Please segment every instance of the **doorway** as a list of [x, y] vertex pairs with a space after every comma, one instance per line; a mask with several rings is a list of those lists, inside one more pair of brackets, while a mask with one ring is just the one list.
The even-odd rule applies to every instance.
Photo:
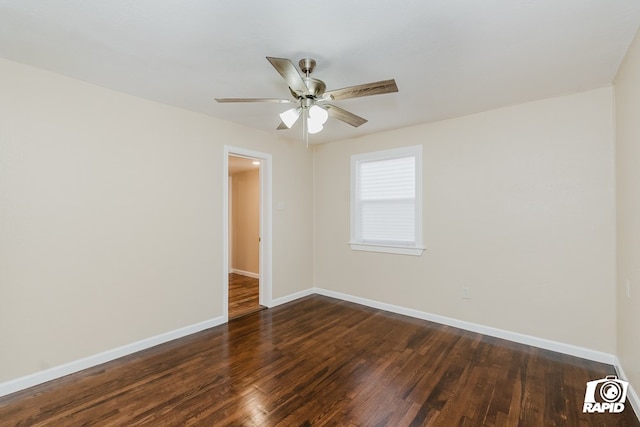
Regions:
[[229, 267], [228, 306], [230, 319], [242, 316], [261, 309], [259, 302], [259, 281], [260, 277], [259, 266], [260, 242], [260, 171], [261, 161], [257, 159], [228, 155], [229, 195]]
[[271, 173], [271, 155], [248, 150], [225, 146], [224, 185], [223, 229], [226, 235], [223, 246], [223, 311], [225, 319], [233, 319], [257, 311], [270, 305], [271, 299], [271, 219], [270, 215]]

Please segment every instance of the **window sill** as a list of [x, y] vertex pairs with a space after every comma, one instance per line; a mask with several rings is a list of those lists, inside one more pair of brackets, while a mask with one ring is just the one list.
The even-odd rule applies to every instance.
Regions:
[[415, 247], [397, 246], [377, 244], [370, 244], [350, 242], [349, 244], [352, 250], [372, 252], [387, 253], [405, 255], [417, 256], [421, 256], [425, 249], [426, 248], [420, 247]]

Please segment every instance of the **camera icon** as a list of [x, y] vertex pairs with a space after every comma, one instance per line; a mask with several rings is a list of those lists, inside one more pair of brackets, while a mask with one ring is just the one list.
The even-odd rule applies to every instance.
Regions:
[[624, 403], [626, 399], [628, 386], [628, 382], [619, 380], [617, 376], [613, 375], [601, 379], [587, 382], [583, 410], [586, 413], [602, 413], [606, 412], [613, 413], [618, 413], [624, 411]]

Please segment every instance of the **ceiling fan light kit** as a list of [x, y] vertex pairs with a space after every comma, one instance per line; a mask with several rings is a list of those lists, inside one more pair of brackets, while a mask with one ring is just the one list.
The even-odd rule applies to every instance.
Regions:
[[308, 130], [307, 128], [309, 134], [314, 134], [319, 132], [323, 129], [323, 125], [327, 122], [328, 118], [328, 112], [323, 108], [317, 105], [312, 105], [308, 110]]
[[291, 128], [295, 123], [298, 119], [301, 113], [301, 108], [299, 107], [295, 107], [285, 111], [279, 115], [282, 121], [286, 126], [287, 128]]
[[303, 74], [301, 75], [290, 60], [283, 58], [267, 57], [267, 59], [286, 81], [293, 99], [251, 98], [215, 98], [220, 103], [242, 102], [296, 103], [298, 106], [287, 110], [280, 114], [281, 122], [277, 129], [289, 129], [302, 117], [303, 138], [308, 147], [308, 135], [320, 132], [323, 128], [329, 117], [340, 120], [352, 126], [357, 127], [367, 122], [367, 120], [332, 104], [333, 101], [366, 96], [396, 92], [399, 90], [394, 79], [353, 86], [335, 90], [327, 91], [325, 83], [321, 80], [310, 77], [316, 65], [316, 60], [309, 58], [304, 58], [299, 61], [298, 65]]

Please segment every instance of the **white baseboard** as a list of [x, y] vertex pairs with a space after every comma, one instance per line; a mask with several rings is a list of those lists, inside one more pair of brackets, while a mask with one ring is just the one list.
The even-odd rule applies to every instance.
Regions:
[[231, 273], [233, 273], [241, 275], [252, 278], [258, 279], [260, 278], [260, 274], [258, 273], [250, 272], [242, 270], [236, 269], [231, 269]]
[[[634, 388], [629, 383], [627, 393], [627, 402], [631, 404], [632, 408], [633, 408], [637, 418], [640, 420], [640, 399]], [[625, 373], [619, 360], [616, 357], [616, 362], [614, 365], [619, 379], [626, 381], [628, 381], [628, 378]]]
[[509, 331], [447, 317], [389, 304], [319, 288], [313, 288], [315, 293], [375, 308], [391, 312], [458, 328], [490, 336], [570, 355], [611, 365], [615, 365], [616, 357], [611, 354], [532, 336]]
[[308, 289], [306, 290], [297, 292], [293, 294], [287, 295], [287, 296], [274, 299], [271, 302], [270, 308], [290, 302], [295, 300], [301, 298], [318, 293], [313, 289]]
[[65, 364], [54, 367], [6, 382], [0, 384], [0, 397], [71, 374], [135, 353], [164, 343], [220, 325], [225, 323], [223, 316], [205, 321], [145, 339], [78, 360]]

